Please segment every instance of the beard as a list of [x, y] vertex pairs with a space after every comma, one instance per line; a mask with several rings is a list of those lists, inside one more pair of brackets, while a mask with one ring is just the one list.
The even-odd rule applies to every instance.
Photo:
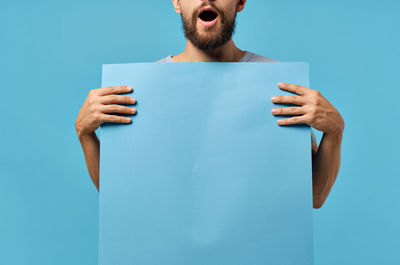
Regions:
[[197, 22], [199, 11], [202, 6], [194, 10], [192, 16], [187, 21], [182, 13], [181, 15], [181, 19], [183, 27], [185, 38], [191, 42], [194, 46], [202, 50], [213, 50], [219, 48], [230, 40], [235, 31], [236, 23], [236, 18], [237, 12], [235, 12], [233, 19], [229, 21], [223, 11], [219, 9], [211, 2], [210, 5], [217, 11], [219, 16], [220, 27], [218, 27], [218, 21], [213, 27], [204, 29], [208, 34], [200, 34], [197, 29]]

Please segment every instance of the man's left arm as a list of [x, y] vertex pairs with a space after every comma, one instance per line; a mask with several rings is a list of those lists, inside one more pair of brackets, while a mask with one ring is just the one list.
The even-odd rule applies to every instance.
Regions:
[[284, 125], [304, 123], [324, 133], [323, 134], [319, 147], [315, 142], [312, 147], [313, 191], [313, 208], [321, 208], [332, 188], [336, 179], [340, 166], [341, 144], [344, 127], [344, 120], [337, 110], [319, 91], [297, 85], [285, 83], [279, 83], [278, 88], [296, 93], [298, 95], [290, 95], [276, 96], [271, 98], [272, 102], [277, 103], [288, 103], [298, 105], [294, 107], [276, 108], [272, 109], [272, 114], [277, 115], [298, 115], [293, 117], [277, 120], [278, 125]]

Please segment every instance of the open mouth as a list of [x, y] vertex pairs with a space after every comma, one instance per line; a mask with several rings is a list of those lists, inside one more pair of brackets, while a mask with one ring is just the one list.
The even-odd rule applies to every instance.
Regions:
[[209, 5], [208, 7], [204, 7], [200, 12], [198, 17], [199, 17], [201, 24], [206, 27], [210, 27], [214, 25], [217, 21], [218, 16], [217, 12], [211, 7]]

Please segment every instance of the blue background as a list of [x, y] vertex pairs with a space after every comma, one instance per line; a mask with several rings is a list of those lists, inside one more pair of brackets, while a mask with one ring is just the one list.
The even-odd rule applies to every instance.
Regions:
[[[0, 264], [97, 264], [98, 234], [98, 194], [87, 172], [82, 151], [75, 132], [74, 123], [79, 110], [90, 89], [101, 87], [101, 65], [107, 63], [148, 62], [181, 52], [185, 44], [179, 17], [173, 10], [171, 0], [143, 1], [42, 1], [3, 0], [0, 4], [0, 81], [1, 96], [0, 111], [2, 115], [0, 136]], [[368, 1], [364, 0], [310, 1], [284, 0], [259, 1], [249, 0], [243, 12], [238, 14], [238, 27], [234, 39], [240, 48], [282, 61], [310, 61], [311, 88], [318, 90], [333, 103], [342, 114], [346, 123], [342, 146], [342, 164], [336, 183], [324, 206], [314, 212], [315, 264], [400, 264], [400, 256], [395, 253], [399, 248], [400, 227], [399, 178], [399, 161], [400, 133], [398, 100], [400, 93], [397, 76], [399, 72], [400, 45], [398, 12], [400, 5], [396, 0]]]

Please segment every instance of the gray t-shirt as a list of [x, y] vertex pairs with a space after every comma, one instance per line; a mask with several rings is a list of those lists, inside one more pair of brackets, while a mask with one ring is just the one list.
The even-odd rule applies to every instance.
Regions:
[[[279, 62], [279, 61], [266, 57], [247, 51], [246, 50], [245, 55], [237, 62]], [[157, 61], [155, 62], [163, 62], [172, 63], [174, 62], [171, 55], [168, 56]], [[316, 138], [312, 130], [311, 131], [311, 137], [312, 143], [316, 142]]]
[[[246, 51], [245, 54], [238, 62], [277, 62], [279, 61], [269, 58], [250, 52]], [[172, 56], [170, 55], [166, 57], [156, 62], [173, 62]]]

